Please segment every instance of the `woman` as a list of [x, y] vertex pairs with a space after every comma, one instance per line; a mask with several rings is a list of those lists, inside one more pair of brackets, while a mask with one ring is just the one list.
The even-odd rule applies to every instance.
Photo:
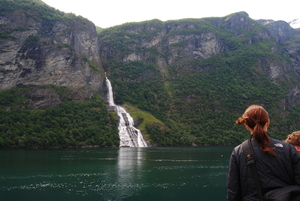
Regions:
[[[247, 108], [243, 115], [237, 119], [236, 124], [244, 124], [245, 128], [250, 131], [251, 137], [251, 143], [253, 147], [258, 175], [261, 185], [262, 194], [264, 194], [270, 190], [289, 185], [293, 185], [295, 184], [300, 185], [300, 156], [292, 145], [278, 140], [272, 139], [267, 132], [267, 129], [270, 123], [268, 112], [262, 107], [258, 105], [252, 105]], [[234, 149], [230, 158], [229, 167], [227, 177], [227, 199], [230, 201], [245, 201], [252, 200], [250, 201], [260, 200], [258, 194], [256, 185], [252, 177], [251, 170], [246, 164], [246, 160], [241, 145], [239, 145]]]
[[292, 133], [293, 134], [288, 135], [286, 140], [284, 141], [286, 142], [293, 145], [298, 152], [299, 154], [300, 152], [300, 131], [296, 131]]

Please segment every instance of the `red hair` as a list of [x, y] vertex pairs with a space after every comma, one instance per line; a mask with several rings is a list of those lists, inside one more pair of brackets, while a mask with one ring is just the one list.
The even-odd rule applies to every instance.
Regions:
[[263, 152], [266, 152], [272, 155], [276, 155], [269, 146], [270, 141], [270, 137], [266, 130], [264, 128], [269, 121], [269, 117], [268, 113], [262, 106], [256, 105], [250, 105], [246, 110], [243, 115], [236, 120], [236, 124], [238, 125], [243, 123], [253, 130], [252, 136], [258, 143], [262, 148]]
[[286, 140], [284, 141], [295, 146], [296, 144], [296, 146], [300, 146], [300, 131], [296, 131], [292, 133], [293, 134], [288, 135]]

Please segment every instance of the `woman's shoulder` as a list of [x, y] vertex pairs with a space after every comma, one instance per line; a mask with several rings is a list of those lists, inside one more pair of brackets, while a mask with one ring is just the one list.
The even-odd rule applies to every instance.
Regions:
[[270, 138], [270, 145], [276, 147], [280, 147], [289, 146], [289, 144], [281, 140], [276, 139], [272, 138]]
[[283, 150], [279, 152], [282, 152], [286, 154], [289, 153], [295, 154], [297, 151], [294, 146], [286, 142], [279, 140], [271, 138], [270, 146], [276, 148], [275, 150], [280, 151], [278, 150]]
[[243, 152], [242, 143], [238, 145], [233, 149], [232, 154], [233, 155], [238, 156], [242, 154], [243, 154]]
[[284, 141], [272, 138], [270, 138], [270, 145], [274, 147], [289, 147], [289, 148], [294, 146]]

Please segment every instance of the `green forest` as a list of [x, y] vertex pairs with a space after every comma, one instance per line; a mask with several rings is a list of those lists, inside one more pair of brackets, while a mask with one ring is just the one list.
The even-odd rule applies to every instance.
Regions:
[[22, 109], [21, 107], [25, 106], [27, 101], [24, 94], [28, 88], [14, 89], [5, 91], [0, 93], [0, 147], [34, 147], [38, 148], [51, 147], [71, 147], [94, 146], [106, 147], [119, 146], [119, 140], [117, 124], [115, 116], [108, 112], [106, 105], [101, 96], [96, 95], [90, 100], [84, 103], [80, 103], [70, 100], [66, 100], [61, 104], [49, 109], [41, 110]]
[[68, 21], [76, 19], [77, 23], [84, 22], [89, 22], [89, 20], [81, 16], [76, 16], [75, 14], [71, 13], [65, 13], [58, 10], [45, 4], [43, 1], [39, 0], [1, 0], [0, 3], [0, 14], [13, 12], [21, 10], [25, 13], [27, 18], [32, 18], [37, 21], [49, 21], [47, 22], [56, 21], [64, 21], [68, 22]]

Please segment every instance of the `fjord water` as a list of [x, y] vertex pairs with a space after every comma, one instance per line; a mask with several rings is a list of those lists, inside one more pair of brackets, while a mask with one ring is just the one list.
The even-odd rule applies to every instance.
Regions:
[[19, 150], [0, 150], [0, 200], [18, 201], [23, 200], [37, 201], [56, 200], [101, 200], [105, 201], [116, 200], [153, 200], [157, 201], [168, 200], [184, 200], [219, 201], [226, 200], [226, 174], [230, 155], [233, 148], [232, 146], [210, 146], [206, 147], [178, 147], [116, 148], [72, 149]]

